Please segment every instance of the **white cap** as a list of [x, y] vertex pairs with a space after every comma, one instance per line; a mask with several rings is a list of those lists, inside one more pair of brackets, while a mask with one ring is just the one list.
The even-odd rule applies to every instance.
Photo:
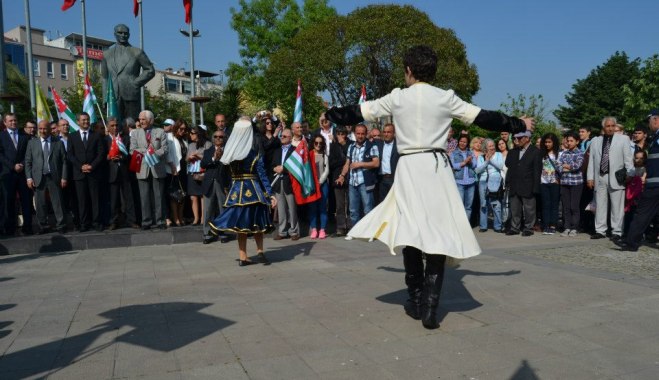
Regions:
[[206, 125], [202, 124], [200, 124], [199, 127], [200, 128], [204, 130], [205, 131], [207, 131], [208, 130]]
[[163, 125], [173, 125], [175, 124], [174, 120], [173, 120], [169, 118], [167, 119], [163, 122]]

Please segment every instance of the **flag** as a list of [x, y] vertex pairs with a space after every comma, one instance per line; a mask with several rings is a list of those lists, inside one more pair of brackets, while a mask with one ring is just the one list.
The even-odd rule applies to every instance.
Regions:
[[114, 92], [113, 84], [110, 74], [108, 77], [106, 84], [106, 94], [105, 99], [107, 106], [106, 115], [109, 119], [109, 117], [114, 117], [119, 118], [118, 106], [116, 100]]
[[94, 107], [97, 102], [95, 95], [93, 91], [93, 88], [90, 83], [88, 74], [85, 78], [84, 89], [84, 94], [83, 111], [90, 115], [90, 123], [92, 124], [97, 121]]
[[41, 122], [42, 120], [46, 120], [52, 123], [53, 118], [49, 109], [46, 98], [37, 82], [36, 89], [36, 106], [37, 122]]
[[192, 0], [183, 0], [183, 4], [185, 11], [185, 22], [186, 24], [190, 24], [192, 17]]
[[317, 177], [314, 153], [309, 151], [305, 140], [303, 139], [298, 145], [295, 150], [285, 162], [283, 166], [288, 170], [291, 177], [292, 189], [295, 197], [296, 203], [300, 205], [313, 202], [321, 198], [320, 188]]
[[59, 118], [67, 120], [69, 123], [69, 130], [72, 132], [79, 130], [79, 126], [77, 124], [75, 115], [66, 104], [55, 90], [54, 88], [51, 88], [54, 103], [55, 103]]
[[358, 104], [361, 104], [365, 102], [366, 100], [366, 90], [365, 85], [362, 85], [361, 92], [361, 93]]
[[144, 160], [150, 168], [154, 167], [155, 165], [159, 163], [159, 158], [155, 153], [155, 151], [152, 145], [149, 145], [145, 154], [144, 155]]
[[110, 149], [108, 155], [109, 158], [113, 158], [118, 157], [122, 154], [127, 156], [128, 152], [125, 145], [124, 145], [119, 136], [112, 136], [112, 141]]
[[64, 2], [61, 8], [62, 11], [65, 11], [72, 7], [75, 4], [76, 0], [64, 0]]
[[134, 1], [134, 5], [133, 12], [135, 17], [137, 17], [138, 16], [141, 5], [141, 1], [139, 0], [132, 0]]
[[301, 83], [299, 79], [298, 81], [297, 88], [296, 103], [295, 101], [294, 117], [293, 122], [302, 122], [303, 113], [302, 110], [302, 94]]

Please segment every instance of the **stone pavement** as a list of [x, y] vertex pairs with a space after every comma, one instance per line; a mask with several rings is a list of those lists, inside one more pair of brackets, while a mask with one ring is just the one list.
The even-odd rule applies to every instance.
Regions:
[[0, 256], [0, 379], [46, 378], [51, 379], [511, 379], [656, 379], [659, 372], [659, 249], [644, 246], [637, 255], [621, 254], [609, 241], [590, 242], [586, 236], [569, 239], [556, 236], [511, 237], [489, 232], [477, 235], [486, 253], [447, 271], [440, 308], [441, 328], [430, 332], [404, 314], [401, 305], [406, 299], [401, 258], [387, 254], [380, 243], [349, 242], [342, 239], [265, 241], [273, 265], [238, 268], [235, 242], [226, 245], [198, 243]]

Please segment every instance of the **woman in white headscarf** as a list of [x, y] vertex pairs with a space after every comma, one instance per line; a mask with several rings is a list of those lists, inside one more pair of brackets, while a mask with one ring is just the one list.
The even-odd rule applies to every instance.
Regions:
[[248, 258], [246, 248], [248, 234], [253, 234], [257, 247], [257, 254], [258, 262], [266, 265], [270, 264], [263, 251], [263, 234], [274, 230], [268, 207], [276, 208], [276, 200], [272, 192], [270, 184], [264, 168], [263, 160], [258, 148], [259, 144], [254, 137], [254, 130], [249, 117], [241, 117], [234, 125], [232, 132], [227, 142], [221, 159], [221, 163], [229, 166], [232, 179], [232, 183], [224, 205], [224, 212], [209, 224], [216, 235], [220, 232], [234, 232], [238, 235], [239, 257], [239, 266], [244, 266], [256, 263]]

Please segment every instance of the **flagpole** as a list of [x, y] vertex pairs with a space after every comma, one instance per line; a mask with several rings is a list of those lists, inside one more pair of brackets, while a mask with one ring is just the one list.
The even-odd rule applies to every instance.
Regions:
[[[36, 115], [36, 102], [35, 83], [33, 63], [32, 39], [31, 30], [29, 0], [24, 0], [25, 11], [26, 33], [26, 37], [28, 68], [28, 77], [29, 83], [30, 101], [31, 109]], [[1, 58], [4, 60], [4, 57]]]
[[107, 125], [103, 115], [103, 113], [98, 103], [99, 102], [95, 102], [97, 108], [99, 112], [99, 114], [102, 120], [104, 126], [107, 132]]
[[[139, 7], [139, 29], [140, 49], [144, 52], [144, 46], [143, 23], [143, 0], [137, 0]], [[140, 100], [141, 110], [145, 110], [145, 97], [144, 86], [140, 86]], [[140, 73], [142, 70], [140, 67]]]
[[[191, 71], [190, 75], [191, 81], [191, 99], [194, 98], [196, 94], [195, 93], [195, 78], [194, 71], [195, 67], [194, 62], [194, 50], [193, 17], [192, 13], [194, 8], [192, 0], [190, 0], [192, 8], [191, 7], [190, 15], [189, 32], [191, 64]], [[196, 110], [195, 103], [191, 100], [191, 115], [192, 125], [195, 126], [197, 125], [196, 120]]]
[[84, 64], [83, 71], [83, 77], [86, 78], [88, 73], [87, 71], [88, 69], [87, 54], [86, 33], [87, 35], [86, 28], [86, 9], [85, 0], [81, 0], [82, 18], [82, 36], [83, 66]]

